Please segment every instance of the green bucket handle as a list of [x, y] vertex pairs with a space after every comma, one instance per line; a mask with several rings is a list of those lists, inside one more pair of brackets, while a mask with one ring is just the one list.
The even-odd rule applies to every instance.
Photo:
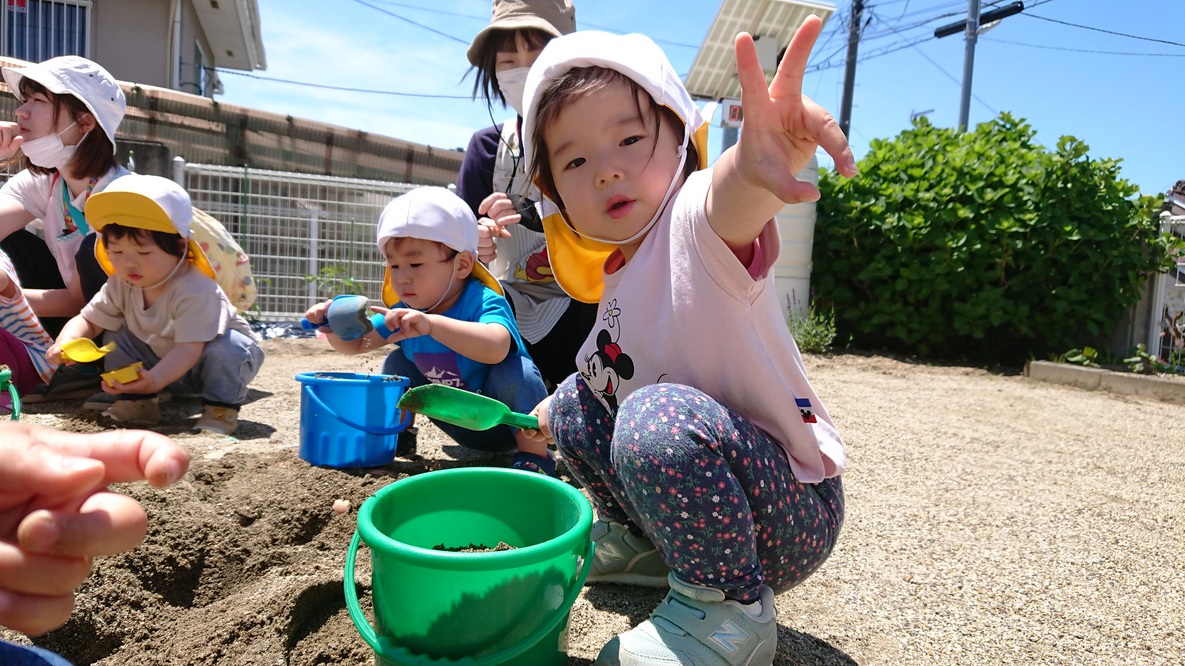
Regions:
[[414, 414], [404, 410], [399, 410], [403, 415], [398, 424], [392, 428], [376, 428], [354, 422], [343, 417], [321, 400], [308, 384], [304, 384], [303, 390], [306, 396], [310, 397], [315, 404], [343, 423], [355, 429], [377, 436], [388, 436], [397, 434], [403, 431], [411, 424]]
[[7, 389], [10, 396], [12, 405], [11, 420], [18, 420], [21, 414], [21, 407], [19, 394], [15, 385], [12, 381], [12, 371], [7, 365], [0, 365], [0, 390]]
[[579, 595], [591, 571], [594, 542], [590, 540], [582, 561], [578, 578], [561, 605], [550, 619], [516, 644], [494, 653], [477, 658], [467, 657], [457, 660], [445, 658], [437, 659], [413, 653], [406, 648], [397, 646], [385, 636], [378, 636], [363, 614], [358, 600], [354, 574], [357, 551], [360, 543], [360, 534], [356, 529], [347, 552], [345, 566], [344, 589], [349, 615], [363, 639], [374, 651], [385, 659], [402, 663], [410, 663], [414, 660], [424, 665], [473, 666], [493, 666], [508, 662], [530, 649], [552, 631], [569, 611]]

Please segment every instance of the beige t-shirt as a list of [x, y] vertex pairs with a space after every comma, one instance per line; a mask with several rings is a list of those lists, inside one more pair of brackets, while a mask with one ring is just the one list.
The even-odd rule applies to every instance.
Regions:
[[145, 307], [142, 290], [134, 288], [124, 280], [113, 276], [80, 314], [89, 322], [105, 330], [118, 330], [126, 324], [133, 335], [150, 346], [161, 359], [179, 343], [208, 342], [230, 330], [238, 330], [253, 339], [257, 339], [246, 320], [240, 316], [216, 282], [189, 264], [181, 269], [167, 284], [165, 291], [150, 307]]

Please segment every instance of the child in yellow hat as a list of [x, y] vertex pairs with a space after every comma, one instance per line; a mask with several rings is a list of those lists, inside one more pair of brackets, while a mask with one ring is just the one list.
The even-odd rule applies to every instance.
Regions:
[[104, 382], [103, 389], [114, 401], [102, 414], [122, 424], [155, 425], [160, 419], [157, 393], [176, 384], [176, 393], [200, 393], [205, 407], [194, 429], [229, 435], [237, 428], [239, 410], [246, 397], [249, 383], [260, 370], [264, 355], [247, 321], [241, 317], [215, 280], [215, 274], [190, 229], [193, 208], [187, 192], [171, 180], [155, 176], [126, 175], [90, 197], [85, 212], [90, 225], [100, 234], [95, 247], [96, 258], [107, 274], [112, 277], [75, 318], [71, 318], [46, 356], [54, 364], [70, 360], [63, 357], [62, 344], [81, 338], [93, 338], [108, 330], [107, 341], [117, 345], [103, 360], [108, 373], [138, 362], [143, 364], [132, 381]]

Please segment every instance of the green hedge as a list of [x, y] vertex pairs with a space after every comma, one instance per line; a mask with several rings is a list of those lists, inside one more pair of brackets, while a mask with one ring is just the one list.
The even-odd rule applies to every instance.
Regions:
[[1117, 321], [1138, 299], [1148, 273], [1169, 267], [1171, 240], [1161, 235], [1152, 208], [1160, 203], [1120, 177], [1119, 159], [1090, 159], [1087, 145], [1072, 137], [1062, 137], [1053, 152], [1038, 144], [1031, 126], [1005, 113], [967, 133], [933, 127], [924, 117], [893, 140], [874, 140], [856, 178], [849, 180], [827, 171], [821, 173], [811, 277], [817, 303], [835, 310], [839, 339], [849, 339], [854, 346], [939, 358], [1013, 363], [1107, 339]]

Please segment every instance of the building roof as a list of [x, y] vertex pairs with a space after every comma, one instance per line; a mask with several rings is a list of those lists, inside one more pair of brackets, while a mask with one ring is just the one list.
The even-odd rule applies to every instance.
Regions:
[[221, 68], [252, 71], [266, 69], [266, 58], [262, 39], [258, 0], [194, 0], [192, 3], [203, 31], [214, 53], [214, 62]]

